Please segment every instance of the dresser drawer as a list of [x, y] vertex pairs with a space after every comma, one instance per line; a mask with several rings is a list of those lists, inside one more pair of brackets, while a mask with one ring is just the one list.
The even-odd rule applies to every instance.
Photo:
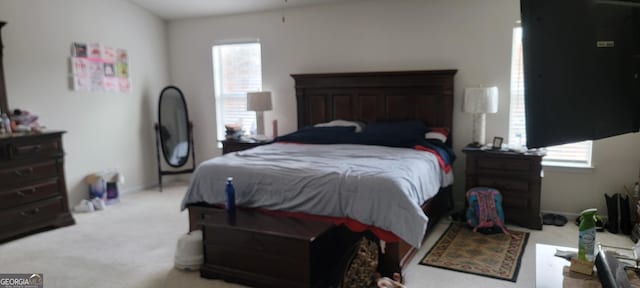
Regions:
[[522, 179], [503, 177], [477, 176], [477, 186], [481, 186], [495, 188], [499, 190], [503, 193], [506, 191], [513, 193], [521, 192], [523, 194], [529, 194], [529, 181], [526, 179]]
[[8, 153], [8, 160], [20, 160], [37, 158], [42, 157], [48, 157], [61, 154], [62, 150], [60, 138], [50, 138], [40, 139], [27, 137], [11, 143], [7, 144], [6, 148]]
[[510, 215], [519, 214], [523, 211], [527, 211], [532, 208], [531, 202], [530, 198], [523, 195], [511, 195], [507, 194], [503, 196], [503, 208], [505, 212], [505, 215]]
[[65, 131], [45, 131], [38, 133], [16, 133], [0, 136], [0, 243], [24, 235], [38, 232], [47, 227], [52, 228], [75, 224], [68, 208], [68, 202], [64, 171], [64, 150], [62, 144], [62, 135]]
[[9, 208], [55, 196], [60, 195], [58, 178], [37, 184], [0, 192], [0, 209]]
[[480, 158], [476, 159], [477, 170], [493, 170], [497, 171], [514, 172], [520, 172], [529, 173], [531, 166], [531, 161], [524, 159], [506, 159], [498, 157], [484, 157]]
[[56, 217], [61, 213], [64, 212], [65, 205], [63, 203], [64, 197], [55, 197], [49, 199], [18, 207], [0, 212], [0, 229], [6, 229], [11, 226], [19, 226], [36, 222], [51, 220]]
[[35, 181], [39, 179], [52, 178], [57, 177], [61, 171], [58, 171], [57, 161], [52, 160], [44, 162], [13, 167], [0, 170], [0, 183], [3, 183], [3, 187], [17, 186], [17, 184]]

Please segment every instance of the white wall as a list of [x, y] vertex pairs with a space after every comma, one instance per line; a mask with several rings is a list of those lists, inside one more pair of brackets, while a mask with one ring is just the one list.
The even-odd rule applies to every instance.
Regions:
[[[508, 122], [511, 30], [519, 15], [518, 0], [492, 0], [476, 1], [454, 0], [374, 0], [289, 9], [285, 9], [286, 23], [281, 23], [281, 11], [173, 21], [168, 26], [157, 17], [126, 1], [72, 0], [0, 0], [0, 20], [9, 22], [3, 30], [5, 72], [10, 107], [30, 110], [39, 115], [41, 123], [52, 129], [66, 130], [64, 142], [67, 155], [65, 167], [71, 203], [75, 203], [87, 194], [82, 179], [87, 173], [116, 167], [127, 176], [127, 183], [120, 188], [126, 191], [157, 184], [153, 126], [156, 116], [158, 93], [170, 80], [185, 92], [191, 117], [195, 125], [196, 155], [199, 161], [221, 154], [217, 147], [210, 47], [219, 40], [259, 38], [262, 44], [264, 89], [274, 92], [274, 111], [266, 113], [266, 123], [278, 118], [281, 133], [293, 131], [296, 125], [295, 98], [291, 73], [306, 73], [440, 69], [457, 69], [454, 121], [454, 147], [460, 157], [455, 165], [457, 198], [461, 202], [464, 188], [464, 156], [459, 150], [471, 140], [471, 116], [460, 112], [462, 88], [479, 84], [498, 85], [501, 94], [499, 113], [487, 116], [487, 137], [507, 136]], [[576, 213], [584, 208], [594, 206], [604, 210], [603, 194], [622, 192], [622, 185], [636, 182], [640, 161], [640, 135], [630, 134], [593, 142], [594, 169], [585, 170], [546, 168], [543, 183], [542, 210]], [[131, 93], [71, 92], [67, 85], [69, 46], [74, 41], [98, 42], [130, 50], [133, 89]]]
[[[153, 125], [156, 114], [158, 95], [163, 86], [168, 84], [168, 63], [166, 23], [156, 16], [126, 1], [120, 0], [103, 1], [99, 0], [0, 0], [0, 20], [8, 23], [3, 30], [4, 50], [4, 65], [9, 107], [28, 110], [40, 116], [39, 123], [51, 129], [68, 131], [63, 137], [66, 154], [65, 163], [66, 179], [72, 205], [87, 196], [87, 187], [82, 181], [86, 174], [108, 168], [118, 168], [126, 177], [127, 182], [119, 188], [123, 191], [139, 189], [156, 183], [156, 167]], [[132, 89], [131, 93], [99, 92], [73, 92], [68, 87], [68, 61], [71, 42], [96, 42], [128, 50], [129, 54]]]
[[640, 134], [633, 133], [593, 141], [593, 169], [573, 169], [550, 167], [545, 168], [545, 176], [543, 180], [543, 190], [541, 204], [543, 210], [565, 212], [577, 214], [585, 208], [596, 207], [603, 215], [607, 215], [604, 194], [625, 193], [624, 184], [632, 190], [634, 182], [640, 181]]
[[[449, 69], [459, 69], [455, 79], [455, 103], [454, 140], [456, 152], [471, 141], [471, 117], [460, 112], [462, 87], [484, 84], [497, 85], [503, 94], [500, 103], [500, 111], [507, 111], [508, 103], [504, 97], [509, 86], [510, 57], [512, 30], [519, 16], [517, 0], [467, 1], [463, 0], [399, 1], [350, 1], [346, 3], [285, 10], [286, 23], [281, 23], [281, 11], [267, 12], [233, 16], [169, 21], [169, 50], [172, 81], [185, 92], [195, 129], [197, 159], [203, 160], [220, 154], [216, 144], [216, 133], [211, 60], [211, 47], [218, 41], [233, 39], [259, 38], [262, 45], [263, 71], [263, 88], [273, 92], [275, 110], [265, 113], [266, 123], [278, 118], [280, 133], [292, 132], [297, 126], [294, 83], [289, 74], [302, 73]], [[487, 116], [488, 128], [487, 135], [507, 135], [497, 131], [506, 131], [508, 112]], [[463, 184], [464, 158], [455, 165], [458, 195], [462, 195]]]
[[[321, 6], [285, 9], [286, 23], [281, 23], [282, 10], [224, 17], [216, 17], [171, 21], [168, 28], [171, 80], [185, 92], [192, 119], [195, 125], [196, 155], [199, 161], [218, 155], [212, 78], [211, 47], [217, 42], [232, 39], [259, 38], [262, 44], [263, 70], [263, 88], [273, 92], [275, 110], [265, 113], [267, 124], [272, 119], [278, 119], [281, 133], [293, 131], [297, 125], [294, 83], [289, 74], [303, 73], [446, 69], [459, 69], [455, 79], [454, 147], [459, 156], [454, 168], [456, 183], [454, 190], [458, 201], [462, 201], [464, 193], [464, 156], [461, 152], [462, 147], [471, 141], [471, 116], [460, 111], [463, 88], [480, 84], [497, 85], [500, 91], [499, 113], [487, 116], [487, 137], [508, 136], [510, 62], [512, 39], [512, 29], [519, 18], [519, 0], [407, 0], [403, 1], [383, 0], [355, 1]], [[638, 135], [628, 135], [595, 142], [594, 147], [594, 170], [584, 171], [547, 169], [543, 182], [542, 209], [574, 213], [591, 206], [604, 208], [603, 193], [620, 192], [623, 182], [634, 181], [640, 160], [640, 140]]]

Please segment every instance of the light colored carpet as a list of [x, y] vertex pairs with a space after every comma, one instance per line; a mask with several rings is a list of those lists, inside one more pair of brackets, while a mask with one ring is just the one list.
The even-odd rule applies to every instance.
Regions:
[[[173, 268], [173, 257], [177, 239], [188, 230], [188, 212], [179, 212], [179, 204], [187, 188], [183, 183], [166, 186], [163, 193], [154, 190], [144, 191], [122, 195], [121, 202], [102, 211], [85, 214], [73, 214], [78, 224], [29, 236], [0, 245], [0, 273], [44, 273], [44, 287], [243, 287], [219, 281], [200, 278], [198, 272], [183, 272]], [[418, 263], [449, 225], [445, 220], [436, 227], [405, 272], [407, 287], [535, 287], [535, 243], [577, 247], [577, 227], [571, 223], [564, 227], [544, 226], [544, 231], [532, 231], [518, 227], [509, 228], [531, 232], [529, 241], [525, 251], [517, 283], [504, 281], [420, 265]], [[601, 232], [596, 241], [629, 248], [632, 244], [629, 237]]]

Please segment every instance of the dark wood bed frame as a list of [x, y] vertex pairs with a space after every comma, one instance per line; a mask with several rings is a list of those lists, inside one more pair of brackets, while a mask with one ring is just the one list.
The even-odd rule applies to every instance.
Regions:
[[[292, 75], [295, 81], [298, 123], [299, 128], [336, 119], [370, 122], [396, 120], [421, 120], [431, 127], [441, 127], [452, 128], [453, 115], [454, 77], [456, 70], [434, 70], [428, 71], [378, 72], [317, 74], [300, 74]], [[440, 189], [439, 193], [422, 205], [423, 211], [429, 218], [427, 232], [453, 207], [452, 190], [451, 186]], [[396, 243], [386, 243], [385, 260], [391, 271], [400, 271], [415, 255], [416, 249], [403, 241]], [[217, 207], [209, 207], [200, 204], [189, 206], [190, 230], [200, 229], [200, 224], [209, 209], [221, 209]], [[448, 137], [447, 144], [451, 147], [451, 137]], [[226, 215], [223, 213], [215, 213], [215, 215]]]

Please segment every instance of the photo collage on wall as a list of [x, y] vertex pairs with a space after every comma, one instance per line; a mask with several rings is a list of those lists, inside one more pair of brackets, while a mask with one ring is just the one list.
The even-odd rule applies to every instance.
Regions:
[[76, 42], [71, 47], [70, 67], [71, 71], [70, 79], [71, 89], [77, 91], [104, 91], [123, 92], [127, 93], [131, 91], [131, 82], [129, 70], [129, 58], [126, 49], [117, 49], [96, 43], [89, 44]]

